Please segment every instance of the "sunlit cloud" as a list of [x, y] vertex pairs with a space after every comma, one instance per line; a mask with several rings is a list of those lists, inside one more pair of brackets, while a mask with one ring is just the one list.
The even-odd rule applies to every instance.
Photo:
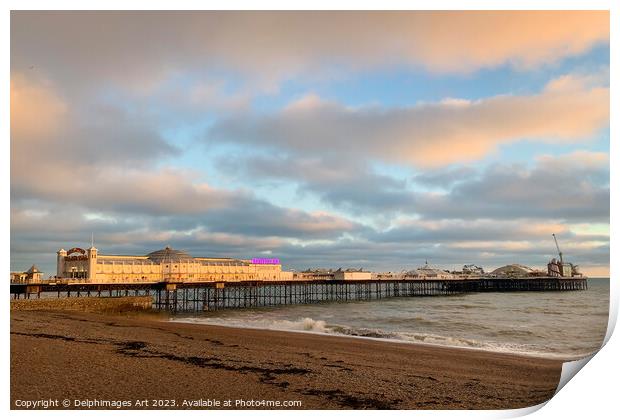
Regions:
[[129, 12], [76, 11], [61, 13], [14, 11], [12, 15], [12, 69], [24, 69], [35, 64], [65, 80], [88, 87], [87, 79], [105, 79], [137, 91], [152, 90], [172, 73], [189, 68], [231, 68], [238, 72], [258, 78], [266, 85], [297, 75], [326, 77], [348, 71], [403, 66], [424, 68], [435, 72], [462, 73], [508, 64], [524, 70], [582, 53], [595, 45], [609, 41], [609, 11], [480, 11], [458, 12], [417, 11], [405, 12], [174, 12], [139, 11]]
[[455, 104], [454, 99], [433, 104], [427, 103], [406, 108], [362, 107], [353, 109], [335, 102], [321, 100], [314, 95], [299, 99], [276, 114], [265, 116], [242, 114], [218, 121], [208, 135], [208, 142], [232, 142], [256, 145], [269, 145], [299, 154], [348, 156], [356, 158], [372, 157], [390, 162], [407, 163], [422, 167], [435, 167], [447, 164], [469, 162], [480, 159], [497, 150], [499, 146], [529, 139], [552, 143], [574, 143], [586, 139], [609, 124], [609, 88], [605, 86], [592, 86], [572, 75], [571, 82], [552, 80], [541, 93], [530, 95], [500, 95], [472, 102], [462, 101]]

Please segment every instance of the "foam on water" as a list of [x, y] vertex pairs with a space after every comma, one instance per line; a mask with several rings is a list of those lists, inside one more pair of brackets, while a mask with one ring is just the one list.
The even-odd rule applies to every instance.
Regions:
[[179, 322], [198, 323], [203, 324], [224, 326], [240, 328], [265, 329], [271, 330], [298, 331], [326, 333], [331, 332], [326, 326], [325, 320], [316, 320], [307, 317], [302, 319], [292, 320], [281, 319], [277, 320], [262, 319], [231, 319], [196, 317], [189, 317], [187, 318], [176, 318], [172, 321]]

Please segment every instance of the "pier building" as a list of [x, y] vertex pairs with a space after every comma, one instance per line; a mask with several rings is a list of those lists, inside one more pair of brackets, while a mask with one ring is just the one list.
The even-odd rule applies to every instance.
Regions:
[[[553, 275], [549, 272], [545, 272], [541, 270], [531, 268], [522, 264], [513, 263], [513, 264], [506, 265], [498, 268], [494, 270], [490, 273], [491, 276], [500, 277], [538, 277], [550, 275]], [[571, 277], [570, 275], [566, 277]]]
[[167, 281], [201, 282], [208, 281], [287, 280], [293, 280], [292, 272], [283, 271], [279, 259], [273, 258], [261, 258], [247, 259], [194, 257], [186, 252], [167, 247], [144, 255], [107, 255], [99, 254], [95, 246], [88, 249], [72, 248], [67, 251], [60, 249], [57, 253], [57, 270], [56, 277], [60, 279], [83, 279], [88, 282], [99, 283], [149, 283]]
[[424, 266], [420, 267], [415, 270], [406, 273], [407, 277], [415, 278], [419, 278], [444, 279], [453, 279], [458, 277], [445, 270], [444, 270], [430, 266], [427, 261]]
[[366, 271], [362, 269], [354, 269], [350, 268], [348, 269], [344, 269], [340, 268], [334, 272], [334, 280], [339, 280], [343, 281], [348, 280], [372, 280], [372, 274], [370, 271]]
[[27, 283], [36, 283], [42, 280], [43, 273], [33, 264], [27, 271], [17, 272], [11, 272], [10, 275], [12, 284]]

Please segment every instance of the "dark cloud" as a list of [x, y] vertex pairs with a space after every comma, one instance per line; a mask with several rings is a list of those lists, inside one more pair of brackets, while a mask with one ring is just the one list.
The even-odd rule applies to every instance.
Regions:
[[609, 223], [610, 200], [608, 155], [600, 153], [577, 152], [573, 154], [556, 157], [549, 157], [539, 160], [532, 169], [522, 165], [493, 165], [482, 173], [479, 177], [458, 183], [446, 194], [426, 194], [420, 197], [416, 209], [419, 214], [431, 219], [444, 218], [454, 218], [473, 219], [484, 217], [503, 219], [526, 218], [543, 218], [559, 220], [584, 221]]
[[371, 215], [377, 212], [408, 212], [414, 209], [414, 194], [408, 191], [406, 181], [385, 175], [376, 173], [368, 163], [362, 160], [328, 157], [282, 156], [236, 156], [232, 157], [221, 157], [218, 161], [218, 168], [225, 173], [232, 174], [245, 182], [260, 184], [265, 182], [288, 183], [292, 182], [296, 184], [300, 194], [311, 194], [317, 197], [328, 206], [356, 215]]
[[[221, 170], [234, 173], [248, 183], [260, 183], [265, 180], [296, 183], [301, 192], [313, 194], [329, 206], [353, 214], [371, 218], [376, 217], [402, 215], [418, 215], [429, 220], [452, 219], [466, 220], [489, 219], [532, 219], [609, 222], [609, 180], [608, 157], [605, 153], [576, 152], [568, 155], [542, 157], [532, 165], [518, 164], [495, 164], [483, 170], [477, 170], [471, 167], [450, 167], [415, 176], [411, 186], [404, 180], [376, 173], [362, 161], [331, 158], [311, 158], [291, 156], [284, 158], [265, 157], [259, 158], [237, 156], [229, 161], [223, 159], [218, 166]], [[441, 187], [440, 191], [426, 192], [415, 187], [418, 183], [428, 187]]]

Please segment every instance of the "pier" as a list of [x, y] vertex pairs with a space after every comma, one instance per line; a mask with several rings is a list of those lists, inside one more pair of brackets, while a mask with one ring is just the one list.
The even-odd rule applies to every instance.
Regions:
[[519, 278], [420, 279], [370, 280], [333, 281], [323, 280], [289, 281], [188, 282], [128, 283], [100, 283], [12, 284], [10, 288], [11, 298], [16, 299], [87, 297], [151, 296], [153, 300], [153, 307], [159, 310], [174, 312], [197, 312], [227, 309], [268, 307], [272, 306], [373, 300], [402, 297], [420, 297], [492, 292], [556, 292], [586, 290], [588, 278], [528, 277]]

